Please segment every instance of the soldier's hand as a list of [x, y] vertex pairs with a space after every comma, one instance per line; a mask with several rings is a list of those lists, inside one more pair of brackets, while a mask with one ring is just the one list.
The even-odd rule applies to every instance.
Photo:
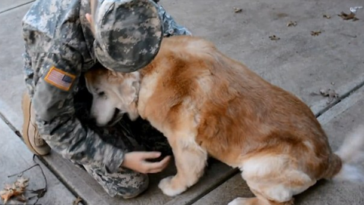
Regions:
[[170, 156], [165, 157], [164, 159], [158, 162], [149, 162], [146, 160], [151, 159], [155, 159], [159, 157], [160, 157], [161, 153], [159, 152], [131, 152], [126, 154], [125, 155], [124, 160], [121, 166], [124, 167], [128, 168], [137, 172], [146, 174], [149, 173], [157, 173], [162, 171], [168, 164], [170, 160]]

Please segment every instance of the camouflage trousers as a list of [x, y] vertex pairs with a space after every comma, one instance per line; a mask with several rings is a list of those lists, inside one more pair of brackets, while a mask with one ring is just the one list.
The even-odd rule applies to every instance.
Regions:
[[[135, 121], [130, 121], [126, 116], [118, 123], [112, 127], [102, 128], [96, 126], [95, 121], [91, 119], [89, 111], [91, 106], [92, 98], [91, 94], [87, 90], [82, 76], [80, 79], [78, 92], [75, 97], [75, 101], [76, 115], [84, 125], [97, 132], [104, 141], [128, 152], [133, 151], [138, 151], [142, 150], [149, 151], [160, 151], [162, 154], [161, 158], [172, 153], [171, 149], [162, 133], [153, 128], [148, 122], [139, 118]], [[101, 164], [93, 163], [95, 164], [83, 164], [79, 167], [82, 167], [97, 181], [110, 196], [120, 196], [124, 198], [131, 198], [136, 196], [147, 189], [149, 181], [148, 176], [125, 168], [120, 168], [117, 173], [111, 173]]]

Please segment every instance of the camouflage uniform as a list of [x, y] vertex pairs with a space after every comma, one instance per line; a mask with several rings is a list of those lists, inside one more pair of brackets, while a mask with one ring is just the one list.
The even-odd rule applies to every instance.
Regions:
[[[89, 117], [89, 109], [92, 98], [85, 88], [83, 73], [93, 67], [101, 60], [101, 64], [107, 67], [118, 71], [129, 72], [140, 68], [150, 62], [158, 51], [161, 38], [172, 35], [191, 35], [187, 29], [177, 24], [171, 16], [167, 14], [163, 8], [154, 2], [146, 0], [131, 1], [113, 0], [97, 0], [100, 12], [104, 12], [102, 18], [94, 19], [96, 28], [91, 28], [85, 17], [85, 13], [90, 13], [89, 0], [39, 0], [34, 3], [23, 19], [23, 37], [25, 41], [24, 65], [25, 80], [36, 114], [36, 120], [41, 136], [52, 149], [76, 164], [81, 165], [96, 179], [111, 196], [117, 195], [126, 198], [134, 197], [146, 189], [148, 185], [148, 176], [120, 167], [126, 152], [143, 149], [152, 150], [160, 150], [165, 154], [170, 154], [170, 150], [164, 146], [166, 142], [163, 136], [157, 131], [150, 127], [149, 123], [140, 119], [133, 123], [126, 119], [112, 128], [98, 128]], [[136, 19], [138, 24], [128, 25], [129, 19]], [[131, 35], [134, 42], [125, 42]], [[123, 12], [116, 12], [120, 7]], [[143, 143], [145, 139], [149, 139], [147, 143]], [[94, 29], [95, 39], [91, 29]]]

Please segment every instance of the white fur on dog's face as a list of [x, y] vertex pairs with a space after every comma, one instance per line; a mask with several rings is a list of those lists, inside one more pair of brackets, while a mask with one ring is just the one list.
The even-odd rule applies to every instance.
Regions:
[[96, 72], [90, 73], [85, 77], [86, 83], [87, 88], [92, 95], [93, 99], [91, 110], [91, 117], [95, 118], [96, 122], [98, 126], [109, 126], [113, 125], [121, 119], [124, 113], [128, 113], [130, 118], [133, 120], [137, 118], [138, 116], [135, 105], [137, 100], [137, 96], [139, 89], [139, 73], [136, 72], [128, 74], [116, 74], [106, 70], [103, 72]]

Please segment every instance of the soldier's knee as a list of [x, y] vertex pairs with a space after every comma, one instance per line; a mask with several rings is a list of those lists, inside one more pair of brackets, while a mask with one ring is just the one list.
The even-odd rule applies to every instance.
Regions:
[[138, 176], [134, 176], [125, 186], [123, 185], [120, 186], [118, 190], [118, 195], [124, 198], [125, 199], [129, 199], [134, 198], [142, 194], [148, 188], [149, 184], [149, 179], [148, 175], [144, 174], [138, 174]]
[[92, 163], [94, 164], [82, 165], [86, 170], [103, 188], [111, 197], [118, 196], [127, 199], [137, 197], [147, 189], [149, 185], [149, 180], [148, 175], [139, 173], [134, 171], [125, 169], [126, 170], [121, 170], [117, 173], [110, 173], [106, 172], [102, 165], [96, 163]]

